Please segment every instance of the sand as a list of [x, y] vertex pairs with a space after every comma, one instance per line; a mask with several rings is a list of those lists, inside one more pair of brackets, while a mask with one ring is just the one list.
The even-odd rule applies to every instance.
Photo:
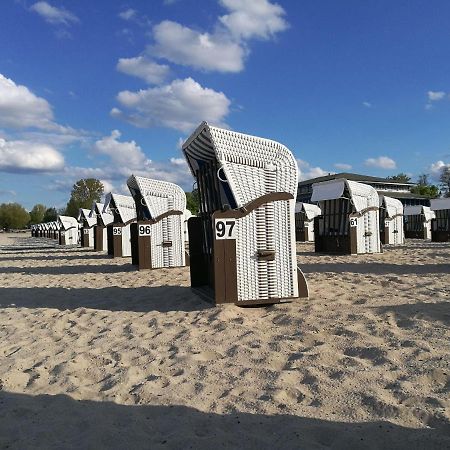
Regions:
[[298, 244], [298, 260], [308, 279], [311, 293], [310, 299], [268, 307], [242, 308], [232, 305], [214, 308], [189, 290], [189, 268], [136, 272], [128, 259], [112, 259], [88, 249], [57, 248], [44, 239], [34, 239], [19, 235], [0, 235], [0, 448], [20, 449], [35, 448], [146, 448], [183, 449], [240, 448], [269, 449], [299, 448], [326, 449], [370, 448], [441, 449], [450, 447], [450, 245], [411, 240], [401, 248], [388, 248], [380, 255], [342, 256], [315, 255], [311, 244]]

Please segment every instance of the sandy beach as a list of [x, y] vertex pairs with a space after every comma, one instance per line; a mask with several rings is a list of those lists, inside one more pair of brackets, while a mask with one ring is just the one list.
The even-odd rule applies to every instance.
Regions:
[[189, 287], [189, 268], [135, 271], [129, 258], [113, 259], [89, 249], [61, 248], [44, 239], [33, 239], [25, 235], [0, 233], [0, 448], [18, 449], [103, 448], [200, 449], [225, 448], [284, 449], [340, 449], [361, 448], [450, 449], [450, 245], [412, 240], [400, 248], [386, 248], [382, 255], [336, 256], [314, 254], [312, 244], [297, 244], [298, 262], [309, 280], [310, 299], [266, 307], [241, 308], [233, 305], [213, 307], [194, 294]]

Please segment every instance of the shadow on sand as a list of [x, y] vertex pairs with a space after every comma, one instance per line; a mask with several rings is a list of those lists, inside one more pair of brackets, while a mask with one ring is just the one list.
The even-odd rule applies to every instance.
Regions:
[[419, 302], [418, 303], [397, 305], [378, 307], [374, 308], [379, 314], [385, 314], [394, 313], [396, 317], [398, 326], [405, 328], [413, 327], [414, 323], [413, 320], [424, 320], [440, 322], [447, 326], [450, 325], [450, 302], [431, 303]]
[[0, 391], [0, 447], [12, 449], [34, 449], [38, 448], [67, 449], [208, 449], [216, 448], [235, 449], [394, 449], [442, 449], [450, 447], [450, 430], [447, 422], [429, 423], [430, 428], [416, 429], [403, 427], [388, 422], [344, 423], [284, 414], [270, 416], [261, 414], [235, 413], [223, 415], [203, 412], [190, 407], [175, 405], [166, 406], [148, 405], [121, 405], [113, 402], [77, 401], [66, 395], [43, 395], [31, 396]]
[[52, 266], [30, 267], [0, 267], [0, 274], [5, 273], [22, 273], [30, 275], [34, 274], [38, 275], [42, 274], [55, 275], [80, 274], [97, 273], [102, 273], [106, 274], [110, 273], [131, 272], [137, 271], [137, 267], [131, 264], [131, 258], [124, 258], [124, 264], [118, 265], [107, 264], [95, 265], [66, 265]]
[[145, 287], [131, 288], [111, 287], [98, 289], [80, 288], [73, 289], [59, 288], [0, 288], [0, 308], [18, 307], [25, 308], [52, 308], [62, 310], [73, 310], [79, 308], [85, 308], [110, 311], [123, 311], [144, 312], [157, 311], [161, 312], [178, 311], [199, 311], [213, 308], [212, 304], [208, 303], [192, 292], [191, 287], [173, 286], [158, 286], [154, 287]]
[[375, 263], [371, 262], [365, 263], [341, 263], [331, 262], [329, 263], [303, 264], [299, 265], [304, 273], [322, 273], [326, 272], [337, 273], [351, 273], [364, 274], [387, 275], [399, 275], [418, 274], [422, 275], [433, 274], [450, 274], [450, 264], [418, 264], [414, 265], [404, 264]]

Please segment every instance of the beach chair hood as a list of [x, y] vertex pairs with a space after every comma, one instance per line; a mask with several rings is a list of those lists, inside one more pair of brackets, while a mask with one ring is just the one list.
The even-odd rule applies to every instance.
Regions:
[[311, 201], [316, 202], [342, 198], [346, 185], [350, 194], [350, 198], [357, 213], [361, 213], [368, 209], [379, 209], [379, 197], [377, 191], [371, 186], [364, 184], [344, 179], [337, 179], [313, 184], [313, 192]]
[[127, 181], [127, 185], [132, 193], [134, 198], [140, 197], [140, 201], [144, 211], [145, 219], [154, 219], [170, 211], [177, 211], [183, 214], [186, 207], [186, 195], [182, 188], [174, 183], [132, 175]]
[[134, 199], [130, 196], [123, 195], [112, 193], [106, 195], [103, 211], [103, 213], [109, 213], [114, 206], [122, 224], [126, 224], [130, 223], [136, 220], [136, 208]]
[[86, 222], [86, 223], [89, 228], [97, 224], [97, 219], [93, 217], [90, 216], [91, 211], [87, 209], [81, 208], [80, 208], [78, 217], [78, 221], [83, 223]]
[[295, 213], [298, 213], [302, 212], [306, 214], [305, 215], [308, 221], [312, 220], [316, 217], [320, 215], [321, 215], [321, 210], [319, 206], [311, 204], [301, 202], [297, 202], [295, 208]]
[[[217, 168], [217, 176], [220, 181], [220, 192], [222, 204], [228, 204], [232, 208], [239, 208], [264, 195], [277, 192], [286, 192], [296, 196], [298, 180], [298, 170], [295, 158], [285, 146], [277, 142], [270, 140], [215, 127], [203, 122], [194, 132], [183, 145], [182, 148], [194, 178], [200, 166], [206, 161], [212, 162]], [[278, 176], [279, 171], [282, 175]]]
[[391, 218], [395, 217], [396, 216], [403, 215], [404, 209], [403, 205], [400, 200], [393, 198], [385, 196], [381, 196], [380, 199], [380, 205], [385, 207], [386, 211], [386, 217]]
[[[97, 224], [100, 225], [106, 226], [114, 222], [114, 216], [109, 212], [103, 212], [105, 206], [104, 203], [96, 202], [94, 202], [91, 209], [89, 216], [91, 218], [95, 218]], [[102, 223], [99, 223], [99, 219], [100, 221]]]
[[413, 206], [406, 206], [404, 209], [404, 215], [407, 216], [420, 215], [424, 215], [425, 219], [427, 222], [435, 218], [436, 216], [434, 212], [435, 211], [432, 211], [430, 207], [425, 206], [421, 205], [415, 205]]
[[61, 229], [65, 231], [67, 231], [73, 228], [79, 229], [78, 228], [78, 221], [74, 217], [66, 216], [58, 216], [58, 221], [61, 225]]

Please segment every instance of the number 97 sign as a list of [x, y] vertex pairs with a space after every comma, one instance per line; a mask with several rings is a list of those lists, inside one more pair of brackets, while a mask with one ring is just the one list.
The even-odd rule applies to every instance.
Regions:
[[215, 219], [215, 237], [217, 240], [228, 239], [236, 239], [236, 219]]

